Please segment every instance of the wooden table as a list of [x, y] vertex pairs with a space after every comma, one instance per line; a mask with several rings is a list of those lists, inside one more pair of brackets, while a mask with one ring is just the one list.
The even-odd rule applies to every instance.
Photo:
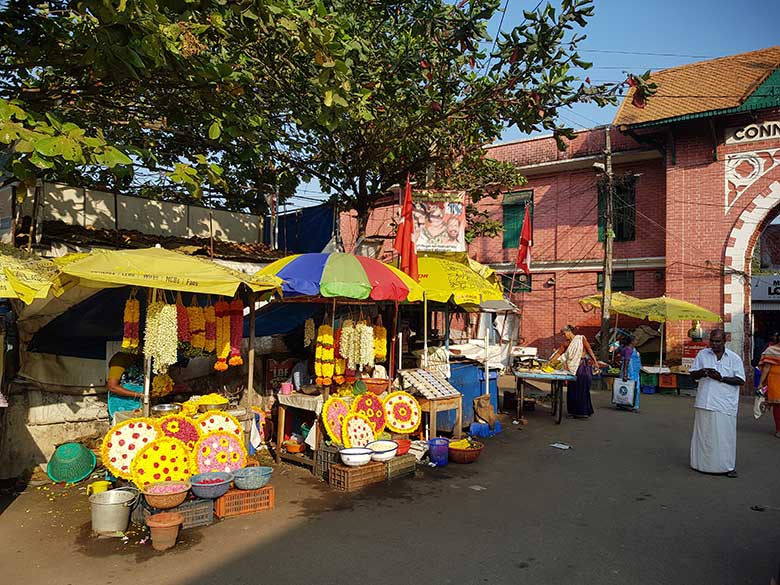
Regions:
[[431, 399], [421, 397], [417, 398], [420, 405], [421, 411], [429, 414], [430, 422], [429, 430], [431, 439], [437, 437], [437, 413], [450, 410], [456, 410], [456, 418], [453, 430], [453, 436], [459, 439], [462, 435], [462, 395], [460, 395], [445, 398]]
[[525, 380], [535, 380], [549, 382], [551, 387], [552, 414], [555, 418], [556, 424], [560, 424], [562, 419], [564, 390], [564, 383], [570, 381], [576, 381], [575, 375], [559, 372], [548, 373], [540, 372], [527, 372], [516, 370], [513, 372], [517, 379], [517, 389], [518, 393], [517, 408], [517, 419], [521, 419], [523, 406]]

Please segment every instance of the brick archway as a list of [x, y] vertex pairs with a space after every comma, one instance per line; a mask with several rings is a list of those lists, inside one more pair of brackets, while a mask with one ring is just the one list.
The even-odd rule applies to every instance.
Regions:
[[740, 215], [730, 233], [724, 255], [725, 273], [723, 281], [724, 303], [724, 329], [730, 336], [729, 348], [749, 359], [750, 345], [746, 332], [750, 311], [750, 263], [755, 245], [762, 231], [780, 213], [780, 181], [775, 180], [766, 188], [761, 190]]

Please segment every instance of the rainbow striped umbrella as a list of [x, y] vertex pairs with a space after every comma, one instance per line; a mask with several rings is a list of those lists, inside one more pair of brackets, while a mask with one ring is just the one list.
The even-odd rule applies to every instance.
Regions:
[[310, 296], [337, 297], [356, 299], [371, 299], [375, 301], [420, 301], [423, 296], [423, 289], [411, 278], [396, 268], [371, 258], [343, 253], [309, 253], [291, 255], [276, 261], [265, 267], [253, 276], [253, 280], [262, 277], [275, 276], [283, 280], [282, 291], [284, 297]]

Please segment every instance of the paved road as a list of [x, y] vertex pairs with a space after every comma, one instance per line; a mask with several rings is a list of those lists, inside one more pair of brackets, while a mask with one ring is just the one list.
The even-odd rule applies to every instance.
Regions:
[[[566, 420], [558, 428], [542, 410], [530, 414], [528, 428], [511, 427], [490, 442], [477, 464], [424, 471], [415, 478], [372, 489], [358, 496], [335, 494], [300, 471], [287, 469], [276, 478], [280, 501], [274, 513], [222, 522], [207, 528], [188, 531], [175, 550], [159, 556], [146, 545], [91, 540], [84, 510], [63, 517], [64, 524], [81, 523], [71, 534], [42, 527], [35, 494], [21, 495], [0, 518], [0, 564], [12, 583], [26, 576], [29, 582], [100, 584], [138, 583], [319, 585], [324, 584], [586, 584], [768, 584], [780, 560], [780, 511], [751, 512], [751, 504], [780, 506], [780, 442], [773, 437], [770, 417], [754, 423], [748, 401], [741, 406], [738, 441], [739, 479], [705, 476], [688, 469], [692, 398], [644, 395], [641, 415], [611, 410], [605, 393], [595, 393], [596, 414], [590, 421]], [[567, 452], [547, 446], [557, 440], [574, 446]], [[27, 529], [15, 527], [27, 517]]]

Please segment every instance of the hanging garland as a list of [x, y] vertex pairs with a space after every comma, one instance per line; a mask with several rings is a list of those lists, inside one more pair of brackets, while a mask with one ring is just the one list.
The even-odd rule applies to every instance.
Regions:
[[144, 344], [144, 355], [152, 360], [154, 374], [160, 374], [166, 373], [169, 366], [177, 362], [177, 315], [176, 306], [161, 302], [155, 302], [148, 305]]
[[190, 337], [190, 346], [196, 352], [200, 352], [204, 350], [205, 346], [205, 316], [204, 309], [197, 305], [195, 294], [193, 295], [191, 304], [187, 309], [189, 323]]
[[243, 316], [244, 306], [241, 299], [237, 298], [231, 302], [229, 307], [230, 317], [230, 358], [228, 362], [229, 366], [239, 366], [243, 364], [241, 353], [241, 348], [243, 336]]
[[129, 350], [133, 352], [137, 351], [140, 343], [140, 302], [135, 298], [136, 292], [134, 288], [125, 304], [123, 322], [123, 335], [122, 348]]
[[355, 341], [356, 347], [354, 353], [356, 358], [355, 361], [358, 366], [364, 366], [373, 367], [375, 362], [374, 355], [374, 332], [372, 327], [365, 321], [361, 321], [355, 328]]
[[305, 320], [304, 333], [304, 347], [309, 347], [314, 339], [315, 335], [315, 324], [314, 319], [309, 319]]
[[228, 365], [227, 361], [230, 354], [230, 307], [227, 302], [221, 300], [216, 303], [214, 307], [216, 319], [216, 349], [217, 361], [213, 368], [218, 371], [224, 371], [228, 369]]
[[165, 396], [169, 394], [173, 391], [174, 383], [171, 377], [167, 374], [158, 374], [152, 379], [151, 395], [153, 398], [157, 398]]
[[213, 305], [209, 305], [204, 308], [204, 351], [208, 353], [215, 353], [216, 349], [216, 319], [215, 308]]
[[189, 479], [191, 466], [192, 455], [186, 445], [181, 441], [172, 437], [164, 436], [143, 447], [132, 463], [132, 478], [137, 487], [144, 488], [150, 484], [162, 481], [183, 481]]
[[339, 341], [339, 355], [347, 361], [347, 368], [352, 369], [356, 367], [354, 362], [352, 360], [352, 352], [354, 348], [355, 327], [354, 323], [351, 319], [347, 319], [342, 324], [341, 333]]
[[376, 439], [373, 425], [365, 415], [360, 413], [350, 412], [344, 419], [342, 427], [342, 436], [345, 447], [364, 447], [369, 443]]
[[340, 445], [343, 443], [342, 432], [344, 419], [350, 411], [349, 405], [343, 400], [336, 396], [330, 396], [323, 406], [322, 415], [322, 420], [326, 430], [332, 441]]
[[328, 325], [321, 325], [318, 330], [317, 340], [315, 348], [315, 367], [316, 383], [319, 385], [332, 386], [335, 366], [334, 341], [333, 329]]
[[231, 433], [216, 431], [204, 435], [200, 438], [193, 449], [192, 464], [191, 470], [194, 474], [212, 472], [231, 472], [246, 466], [248, 454], [242, 440]]
[[190, 344], [191, 338], [189, 316], [187, 309], [183, 303], [181, 293], [179, 292], [176, 297], [177, 327], [178, 340], [184, 349], [188, 349]]
[[376, 317], [377, 319], [373, 331], [373, 339], [374, 357], [376, 362], [384, 362], [387, 357], [387, 331], [382, 322], [381, 315]]

